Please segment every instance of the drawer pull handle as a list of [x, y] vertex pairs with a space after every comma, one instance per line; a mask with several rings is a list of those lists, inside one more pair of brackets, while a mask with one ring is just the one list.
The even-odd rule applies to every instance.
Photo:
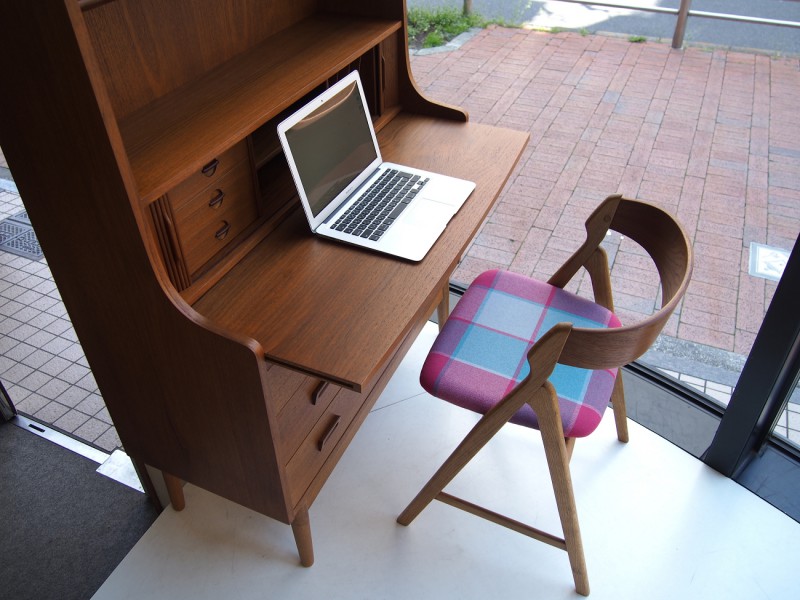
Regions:
[[323, 393], [324, 393], [330, 383], [326, 381], [321, 381], [320, 383], [314, 391], [312, 397], [311, 401], [312, 405], [316, 406]]
[[223, 227], [218, 230], [215, 234], [215, 238], [220, 241], [224, 239], [228, 234], [232, 226], [227, 221], [223, 221]]
[[209, 177], [213, 176], [219, 164], [219, 160], [215, 158], [209, 163], [202, 167], [201, 171], [203, 175]]
[[208, 206], [212, 208], [219, 208], [221, 205], [226, 194], [220, 189], [216, 189], [216, 195], [209, 201]]
[[341, 417], [337, 415], [332, 423], [328, 427], [322, 438], [320, 440], [318, 444], [318, 450], [321, 452], [328, 442], [339, 425]]

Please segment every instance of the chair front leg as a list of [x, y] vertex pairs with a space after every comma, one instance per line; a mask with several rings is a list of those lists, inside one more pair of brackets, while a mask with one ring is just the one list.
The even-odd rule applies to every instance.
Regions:
[[452, 480], [520, 408], [525, 401], [523, 396], [518, 389], [483, 416], [401, 514], [397, 519], [398, 523], [405, 526], [409, 525], [430, 502], [435, 499]]
[[571, 438], [567, 437], [564, 441], [565, 441], [565, 446], [567, 454], [567, 461], [570, 462], [573, 454], [576, 441], [576, 438]]
[[577, 592], [585, 596], [589, 596], [589, 584], [576, 507], [569, 466], [569, 454], [565, 440], [555, 392], [550, 385], [551, 394], [539, 394], [532, 400], [531, 405], [537, 413], [547, 462], [552, 482], [568, 555]]

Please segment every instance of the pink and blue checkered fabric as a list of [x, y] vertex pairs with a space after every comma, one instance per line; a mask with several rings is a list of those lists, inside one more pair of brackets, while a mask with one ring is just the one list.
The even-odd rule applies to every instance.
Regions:
[[[528, 349], [547, 331], [558, 322], [571, 322], [575, 327], [596, 328], [620, 326], [620, 321], [613, 313], [593, 302], [551, 285], [509, 272], [494, 270], [479, 275], [459, 301], [435, 342], [423, 366], [420, 380], [423, 387], [431, 394], [461, 407], [483, 414], [504, 397], [531, 372], [527, 357]], [[617, 370], [592, 371], [558, 364], [549, 379], [557, 391], [564, 432], [566, 437], [583, 437], [590, 434], [598, 425], [611, 397]], [[512, 417], [511, 422], [538, 429], [538, 419], [529, 405], [525, 405]]]

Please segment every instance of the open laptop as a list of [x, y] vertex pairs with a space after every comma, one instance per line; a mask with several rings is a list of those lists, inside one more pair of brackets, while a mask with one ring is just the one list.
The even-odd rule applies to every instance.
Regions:
[[[400, 165], [383, 162], [358, 73], [353, 71], [278, 125], [278, 134], [312, 232], [323, 236], [413, 261], [421, 261], [475, 187], [475, 183]], [[404, 197], [387, 201], [390, 191]], [[366, 210], [366, 217], [353, 216], [358, 210]]]

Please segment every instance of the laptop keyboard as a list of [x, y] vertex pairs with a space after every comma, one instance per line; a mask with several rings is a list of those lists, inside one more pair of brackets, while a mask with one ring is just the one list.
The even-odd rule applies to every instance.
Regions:
[[361, 198], [347, 209], [332, 226], [335, 230], [375, 241], [380, 239], [429, 179], [392, 169], [388, 169], [365, 191]]

